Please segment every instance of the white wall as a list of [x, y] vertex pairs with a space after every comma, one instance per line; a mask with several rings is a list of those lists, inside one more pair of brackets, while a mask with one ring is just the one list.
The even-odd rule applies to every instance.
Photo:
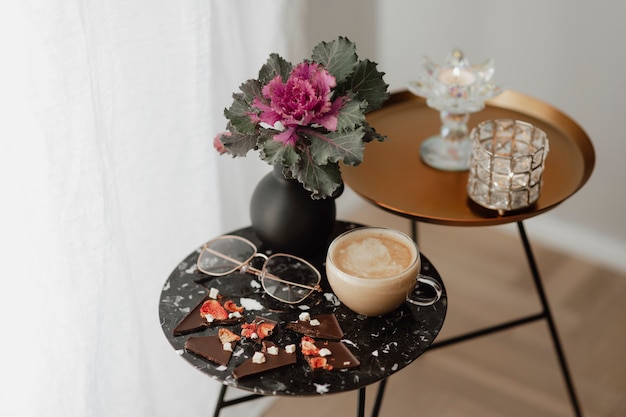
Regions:
[[[626, 28], [623, 22], [626, 11], [626, 2], [600, 0], [593, 2], [557, 0], [499, 1], [429, 0], [425, 1], [403, 0], [344, 0], [341, 7], [333, 6], [330, 0], [314, 2], [333, 10], [333, 15], [325, 19], [309, 19], [311, 36], [331, 38], [337, 34], [345, 34], [357, 43], [359, 54], [378, 61], [392, 90], [403, 89], [407, 81], [413, 79], [419, 61], [425, 54], [440, 63], [453, 47], [460, 47], [472, 62], [478, 63], [493, 57], [496, 63], [496, 79], [511, 89], [530, 95], [555, 106], [578, 122], [591, 138], [596, 150], [596, 166], [590, 180], [579, 192], [552, 211], [525, 222], [532, 238], [572, 251], [626, 271], [626, 223], [623, 218], [626, 208], [624, 157], [626, 153], [626, 136], [622, 125], [626, 111], [626, 56], [623, 52]], [[342, 197], [340, 205], [353, 204], [354, 200]], [[355, 19], [357, 9], [367, 11]]]

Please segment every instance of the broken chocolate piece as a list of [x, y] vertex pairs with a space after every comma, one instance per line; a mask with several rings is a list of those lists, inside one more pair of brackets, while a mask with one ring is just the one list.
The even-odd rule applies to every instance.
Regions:
[[226, 366], [231, 358], [232, 352], [237, 342], [236, 340], [229, 342], [232, 350], [225, 350], [223, 345], [218, 335], [212, 335], [214, 336], [190, 337], [185, 341], [184, 347], [187, 351], [217, 364]]
[[[359, 366], [360, 362], [344, 344], [340, 342], [324, 341], [316, 341], [304, 335], [301, 342], [303, 349], [303, 354], [309, 365], [313, 370], [320, 369], [330, 370], [337, 369], [345, 369]], [[311, 347], [312, 342], [316, 348], [312, 349]], [[330, 351], [330, 355], [325, 351]]]
[[288, 353], [282, 348], [278, 347], [278, 353], [276, 354], [268, 353], [274, 350], [273, 347], [277, 347], [272, 341], [263, 341], [262, 343], [263, 347], [261, 351], [264, 355], [265, 361], [262, 363], [256, 363], [251, 357], [234, 369], [232, 374], [237, 380], [245, 377], [262, 373], [275, 369], [296, 363], [297, 357], [296, 353]]
[[[300, 320], [288, 323], [286, 328], [308, 336], [333, 340], [339, 340], [343, 338], [344, 334], [335, 315], [333, 314], [322, 314], [314, 317], [310, 317], [310, 320]], [[313, 325], [317, 323], [313, 320], [317, 320], [320, 324]]]
[[[213, 300], [208, 295], [203, 298], [193, 310], [188, 313], [174, 329], [172, 334], [175, 336], [179, 336], [200, 331], [208, 327], [212, 326], [226, 324], [224, 325], [233, 324], [241, 321], [245, 318], [241, 313], [239, 317], [230, 317], [222, 320], [216, 319], [210, 322], [201, 315], [201, 310], [206, 301]], [[221, 297], [220, 302], [221, 304]]]

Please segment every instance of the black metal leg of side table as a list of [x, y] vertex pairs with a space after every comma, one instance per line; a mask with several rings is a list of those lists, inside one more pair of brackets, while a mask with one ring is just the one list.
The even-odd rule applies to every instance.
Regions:
[[[376, 397], [375, 399], [375, 403], [372, 409], [371, 417], [378, 417], [384, 394], [387, 381], [387, 379], [383, 379], [379, 384]], [[359, 388], [358, 400], [357, 417], [365, 417], [365, 407], [366, 387]]]
[[[542, 307], [542, 312], [515, 320], [465, 334], [449, 338], [442, 341], [435, 342], [428, 348], [431, 350], [502, 331], [515, 327], [543, 319], [547, 321], [554, 346], [562, 373], [574, 412], [576, 417], [582, 417], [582, 413], [565, 357], [553, 318], [543, 286], [535, 259], [527, 236], [522, 221], [517, 223], [520, 236], [535, 285]], [[417, 221], [411, 221], [412, 238], [417, 242]]]
[[550, 331], [566, 385], [575, 414], [578, 417], [582, 416], [581, 410], [570, 374], [567, 363], [548, 302], [530, 244], [528, 239], [522, 222], [517, 222], [519, 232], [527, 257], [536, 288], [539, 295], [545, 316]]
[[359, 389], [358, 400], [357, 413], [357, 417], [364, 417], [365, 415], [365, 403], [366, 387], [363, 387]]
[[371, 416], [374, 417], [378, 417], [384, 394], [386, 386], [387, 380], [388, 379], [382, 379], [384, 380], [380, 381], [374, 406], [373, 407]]
[[224, 397], [227, 389], [227, 385], [223, 384], [225, 385], [222, 385], [214, 411], [213, 417], [218, 417], [221, 411], [221, 409], [225, 407], [224, 404]]
[[221, 388], [215, 408], [214, 412], [213, 417], [218, 417], [222, 409], [231, 406], [244, 402], [255, 399], [263, 397], [263, 395], [259, 394], [251, 394], [229, 400], [224, 400], [225, 394], [228, 386], [224, 384]]
[[[387, 379], [385, 379], [380, 382], [377, 393], [374, 406], [373, 407], [371, 417], [378, 417], [379, 412], [382, 401], [384, 394]], [[358, 398], [357, 417], [365, 417], [365, 407], [366, 387], [359, 388]]]
[[413, 239], [417, 244], [418, 242], [418, 226], [417, 221], [412, 221], [410, 222], [411, 228], [411, 234]]

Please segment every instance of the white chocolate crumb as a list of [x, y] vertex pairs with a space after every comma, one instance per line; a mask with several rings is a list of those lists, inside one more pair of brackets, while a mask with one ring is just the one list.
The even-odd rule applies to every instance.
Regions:
[[302, 321], [309, 321], [310, 319], [310, 314], [307, 312], [303, 312], [299, 314], [299, 320]]
[[217, 299], [217, 298], [219, 294], [219, 290], [216, 288], [210, 288], [209, 297], [213, 299]]
[[247, 310], [261, 310], [264, 308], [261, 303], [260, 304], [257, 300], [246, 298], [240, 298], [240, 302], [239, 304]]
[[205, 314], [205, 319], [208, 323], [212, 323], [215, 319], [212, 315], [208, 314], [206, 316]]
[[319, 355], [322, 357], [328, 356], [332, 354], [332, 353], [329, 349], [325, 348], [323, 348], [319, 350]]
[[318, 384], [314, 383], [314, 385], [316, 388], [316, 392], [319, 394], [324, 394], [328, 392], [329, 390], [330, 384]]
[[223, 344], [223, 349], [224, 351], [228, 351], [232, 352], [233, 351], [231, 342], [227, 342]]
[[311, 320], [310, 321], [310, 325], [313, 326], [319, 326], [321, 324], [319, 320], [315, 319]]
[[267, 353], [275, 356], [279, 354], [279, 350], [277, 346], [271, 346], [267, 349]]
[[266, 362], [266, 360], [265, 355], [261, 352], [255, 352], [254, 356], [253, 354], [252, 362], [256, 364], [261, 364]]
[[250, 338], [253, 339], [258, 339], [259, 337], [257, 333], [255, 332], [254, 332], [250, 334]]
[[342, 363], [344, 364], [342, 365], [347, 366], [351, 364], [351, 361], [346, 361]]
[[295, 352], [296, 350], [296, 345], [294, 344], [290, 344], [285, 347], [285, 351], [290, 354]]
[[229, 313], [229, 318], [240, 318], [242, 317], [241, 313], [240, 313], [237, 311]]

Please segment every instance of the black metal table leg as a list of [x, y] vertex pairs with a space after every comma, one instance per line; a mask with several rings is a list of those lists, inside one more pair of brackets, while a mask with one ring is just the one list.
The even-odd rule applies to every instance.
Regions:
[[551, 334], [562, 372], [576, 417], [581, 417], [582, 413], [570, 374], [566, 360], [548, 302], [540, 277], [533, 253], [522, 222], [517, 223], [519, 232], [524, 248], [535, 284], [549, 328]]
[[357, 413], [357, 417], [364, 417], [365, 415], [365, 403], [366, 387], [363, 387], [359, 389], [358, 400]]
[[382, 379], [384, 380], [380, 381], [374, 406], [373, 407], [371, 416], [374, 417], [378, 417], [386, 387], [387, 379]]
[[216, 405], [214, 411], [213, 417], [218, 417], [222, 409], [233, 405], [259, 398], [263, 397], [263, 395], [257, 394], [251, 394], [229, 400], [223, 400], [228, 386], [223, 384], [220, 391]]
[[218, 417], [222, 408], [223, 408], [224, 398], [227, 389], [227, 385], [223, 384], [225, 385], [222, 385], [214, 411], [213, 417]]
[[[430, 346], [430, 350], [451, 345], [478, 337], [486, 335], [533, 322], [544, 318], [547, 322], [562, 373], [574, 412], [576, 417], [582, 417], [583, 415], [575, 390], [574, 386], [552, 314], [543, 286], [537, 265], [522, 221], [517, 222], [520, 236], [538, 295], [542, 306], [542, 312], [515, 320], [465, 334], [434, 343]], [[411, 221], [411, 232], [413, 239], [417, 242], [418, 237], [417, 228], [417, 221]]]
[[418, 226], [417, 221], [413, 220], [410, 221], [411, 229], [411, 236], [414, 241], [419, 244], [418, 239]]

